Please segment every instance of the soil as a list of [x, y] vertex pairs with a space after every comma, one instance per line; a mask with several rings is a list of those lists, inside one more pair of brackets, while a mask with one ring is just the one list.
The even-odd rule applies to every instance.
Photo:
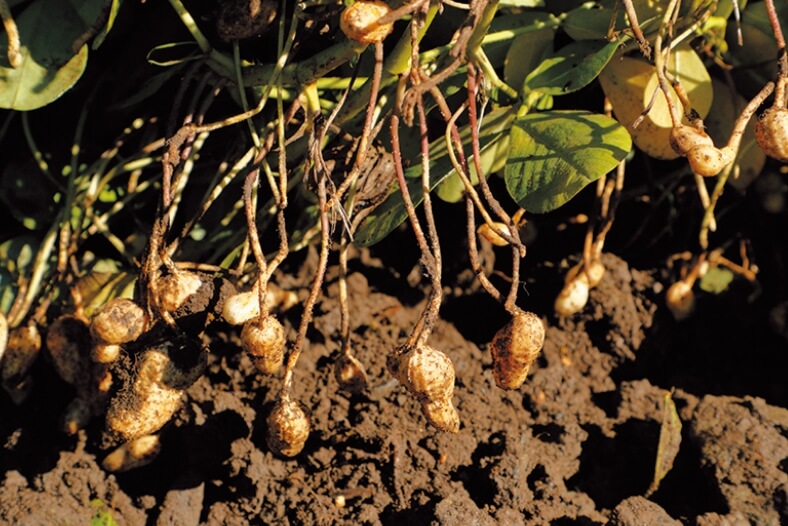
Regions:
[[[261, 377], [238, 345], [238, 329], [216, 322], [205, 333], [211, 352], [206, 373], [184, 393], [182, 408], [161, 433], [162, 452], [150, 465], [114, 475], [101, 468], [103, 419], [97, 418], [74, 438], [59, 432], [61, 415], [73, 393], [43, 358], [33, 367], [34, 393], [19, 407], [4, 393], [0, 397], [0, 467], [5, 476], [0, 487], [0, 524], [102, 524], [110, 515], [119, 525], [368, 524], [375, 525], [616, 524], [778, 525], [788, 523], [788, 428], [785, 341], [769, 329], [764, 305], [746, 303], [747, 284], [708, 301], [687, 322], [675, 322], [661, 303], [662, 284], [656, 272], [637, 271], [617, 256], [605, 254], [606, 274], [582, 313], [566, 320], [554, 317], [551, 302], [560, 287], [558, 266], [536, 259], [529, 267], [527, 306], [542, 316], [548, 328], [545, 346], [523, 388], [507, 392], [495, 387], [487, 343], [507, 319], [503, 309], [485, 296], [463, 272], [447, 276], [446, 299], [430, 344], [450, 355], [456, 370], [455, 404], [463, 421], [459, 434], [444, 434], [429, 427], [419, 405], [385, 370], [386, 355], [408, 335], [426, 301], [415, 256], [398, 268], [383, 263], [401, 240], [396, 237], [388, 249], [354, 254], [349, 281], [354, 353], [367, 369], [369, 388], [359, 395], [339, 391], [333, 372], [340, 326], [337, 275], [332, 267], [295, 378], [295, 397], [309, 409], [313, 429], [303, 452], [291, 459], [277, 457], [267, 448], [265, 418], [278, 392], [281, 377]], [[317, 256], [305, 250], [277, 281], [306, 299]], [[669, 470], [656, 491], [648, 492], [659, 456]], [[279, 315], [292, 338], [300, 313], [298, 307]], [[666, 401], [673, 400], [682, 427], [670, 427]], [[673, 439], [673, 447], [658, 448], [661, 433]]]

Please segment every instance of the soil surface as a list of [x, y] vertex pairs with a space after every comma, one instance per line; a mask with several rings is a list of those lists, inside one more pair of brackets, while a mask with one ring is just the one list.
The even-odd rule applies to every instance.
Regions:
[[[329, 268], [324, 298], [316, 305], [314, 325], [295, 376], [295, 395], [310, 411], [312, 431], [303, 452], [293, 459], [278, 458], [267, 448], [265, 420], [282, 378], [260, 376], [238, 344], [238, 329], [216, 322], [205, 333], [211, 351], [207, 371], [184, 395], [182, 408], [161, 433], [162, 453], [150, 465], [114, 475], [101, 468], [103, 420], [99, 418], [73, 438], [59, 431], [63, 411], [74, 392], [56, 376], [44, 355], [33, 369], [34, 391], [20, 407], [0, 394], [0, 467], [4, 477], [0, 491], [0, 524], [86, 524], [110, 516], [120, 525], [369, 524], [375, 525], [616, 524], [778, 525], [788, 523], [788, 429], [785, 341], [769, 330], [765, 306], [746, 303], [747, 288], [710, 298], [688, 322], [676, 323], [661, 303], [662, 284], [655, 272], [637, 271], [615, 255], [604, 255], [607, 272], [583, 313], [566, 320], [552, 315], [552, 300], [560, 287], [558, 265], [536, 260], [527, 270], [529, 295], [520, 301], [542, 316], [548, 328], [545, 346], [524, 387], [514, 392], [496, 388], [487, 343], [508, 318], [502, 308], [484, 295], [466, 274], [449, 275], [442, 315], [429, 343], [449, 355], [456, 370], [455, 404], [463, 421], [458, 435], [437, 432], [428, 425], [417, 401], [385, 370], [386, 355], [404, 340], [426, 301], [415, 256], [399, 269], [387, 267], [385, 250], [397, 251], [397, 237], [389, 248], [354, 255], [349, 280], [354, 352], [369, 374], [369, 389], [353, 396], [339, 390], [333, 372], [340, 326], [336, 269]], [[306, 299], [316, 260], [315, 253], [302, 254], [277, 281]], [[300, 313], [297, 307], [279, 315], [292, 339]], [[650, 491], [658, 456], [669, 470], [656, 491]], [[668, 425], [672, 398], [682, 427]], [[673, 441], [658, 453], [661, 432]]]

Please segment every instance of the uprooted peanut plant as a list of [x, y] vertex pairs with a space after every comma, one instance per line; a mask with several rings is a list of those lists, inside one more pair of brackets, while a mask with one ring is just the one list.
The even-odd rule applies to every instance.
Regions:
[[[427, 421], [441, 431], [459, 433], [463, 416], [453, 406], [455, 372], [450, 355], [428, 343], [442, 304], [444, 259], [432, 201], [465, 204], [468, 258], [479, 283], [512, 317], [490, 342], [495, 382], [502, 389], [521, 389], [544, 342], [546, 313], [529, 312], [519, 265], [527, 253], [522, 235], [531, 216], [556, 210], [593, 182], [596, 192], [583, 247], [565, 247], [566, 255], [581, 253], [554, 304], [558, 316], [578, 314], [606, 272], [600, 258], [625, 188], [625, 174], [634, 156], [666, 161], [685, 156], [687, 163], [673, 163], [670, 181], [690, 177], [704, 209], [696, 245], [675, 259], [688, 262], [666, 293], [666, 305], [678, 320], [692, 315], [696, 281], [715, 268], [756, 279], [743, 242], [738, 264], [725, 256], [728, 240], [714, 241], [715, 207], [727, 184], [743, 190], [760, 175], [768, 156], [786, 162], [788, 65], [780, 17], [772, 0], [747, 5], [713, 0], [558, 2], [511, 0], [300, 1], [256, 0], [217, 2], [209, 12], [195, 2], [171, 0], [172, 21], [189, 31], [189, 42], [164, 42], [148, 51], [148, 61], [161, 69], [116, 107], [138, 112], [116, 140], [93, 161], [82, 159], [79, 145], [98, 112], [93, 106], [105, 84], [99, 75], [79, 80], [90, 53], [99, 53], [125, 15], [114, 3], [90, 1], [60, 42], [51, 40], [31, 54], [34, 22], [57, 23], [58, 12], [30, 12], [46, 0], [35, 0], [17, 11], [2, 4], [8, 53], [0, 102], [7, 109], [0, 139], [22, 136], [35, 162], [32, 175], [13, 162], [4, 165], [3, 197], [15, 222], [0, 247], [0, 352], [3, 388], [20, 405], [33, 388], [29, 370], [43, 348], [58, 375], [76, 389], [62, 421], [65, 432], [75, 434], [94, 418], [105, 420], [105, 469], [118, 472], [149, 463], [161, 448], [157, 435], [178, 410], [185, 390], [203, 374], [211, 347], [200, 337], [214, 321], [239, 326], [240, 344], [261, 374], [281, 377], [281, 389], [266, 422], [269, 449], [282, 456], [296, 456], [310, 437], [309, 411], [294, 397], [293, 382], [331, 256], [338, 262], [341, 323], [335, 373], [340, 388], [357, 393], [367, 388], [368, 375], [352, 349], [353, 314], [348, 308], [348, 261], [351, 248], [372, 246], [406, 221], [418, 249], [430, 296], [419, 320], [387, 358], [389, 373], [420, 402]], [[31, 110], [48, 105], [74, 85], [89, 83], [70, 158], [60, 169], [37, 145]], [[291, 253], [309, 246], [319, 253], [308, 295], [281, 289], [275, 282], [278, 270]], [[492, 246], [511, 259], [504, 276], [484, 261]], [[276, 316], [300, 303], [300, 322], [291, 334]], [[149, 114], [145, 101], [164, 99], [165, 114]], [[31, 211], [17, 204], [35, 193], [43, 205]], [[730, 75], [736, 67], [746, 67], [747, 76]], [[634, 185], [629, 200], [644, 192]], [[713, 125], [703, 120], [717, 110]]]

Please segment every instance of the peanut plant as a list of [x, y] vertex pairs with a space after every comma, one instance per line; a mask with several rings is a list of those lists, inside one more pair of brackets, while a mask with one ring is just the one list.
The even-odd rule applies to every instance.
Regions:
[[[281, 377], [281, 388], [267, 421], [269, 449], [287, 458], [299, 454], [310, 435], [310, 417], [293, 393], [293, 379], [323, 286], [331, 250], [338, 253], [341, 326], [335, 372], [340, 388], [356, 393], [368, 387], [365, 365], [353, 354], [347, 280], [349, 248], [374, 246], [407, 221], [430, 289], [427, 304], [408, 336], [387, 357], [388, 370], [421, 404], [427, 421], [438, 430], [458, 433], [463, 419], [452, 403], [455, 375], [451, 357], [428, 343], [442, 304], [444, 262], [433, 202], [465, 203], [468, 260], [479, 284], [512, 318], [490, 342], [495, 382], [501, 389], [520, 389], [543, 345], [547, 313], [531, 313], [522, 297], [521, 262], [527, 252], [521, 234], [530, 218], [559, 209], [590, 184], [596, 188], [580, 262], [570, 269], [554, 306], [558, 316], [576, 316], [606, 272], [600, 258], [625, 188], [627, 167], [634, 154], [657, 160], [688, 159], [668, 175], [672, 179], [692, 178], [705, 214], [689, 259], [695, 263], [668, 291], [669, 309], [679, 320], [691, 315], [694, 283], [713, 266], [756, 279], [743, 249], [741, 265], [723, 257], [723, 243], [711, 248], [716, 203], [726, 184], [742, 176], [748, 185], [762, 170], [767, 156], [786, 162], [786, 49], [780, 22], [788, 13], [770, 0], [749, 5], [709, 0], [563, 2], [559, 11], [548, 2], [521, 0], [346, 0], [232, 0], [200, 18], [194, 1], [170, 0], [171, 22], [186, 29], [190, 42], [163, 42], [147, 53], [160, 72], [122, 104], [143, 114], [145, 100], [165, 97], [170, 114], [137, 117], [93, 163], [80, 160], [80, 148], [95, 90], [80, 113], [69, 161], [58, 169], [37, 145], [29, 114], [79, 86], [89, 55], [100, 52], [126, 8], [118, 2], [87, 1], [57, 39], [47, 40], [32, 30], [39, 23], [54, 25], [71, 4], [34, 0], [21, 8], [0, 0], [9, 60], [0, 63], [0, 105], [5, 109], [0, 141], [21, 135], [38, 172], [24, 180], [9, 162], [4, 168], [2, 196], [18, 226], [0, 244], [0, 353], [3, 387], [20, 404], [31, 390], [30, 366], [45, 347], [57, 372], [77, 393], [64, 418], [64, 431], [74, 434], [95, 417], [105, 420], [106, 469], [120, 472], [152, 461], [160, 447], [157, 435], [177, 411], [185, 390], [204, 373], [209, 350], [198, 338], [214, 320], [240, 326], [240, 343], [260, 374]], [[293, 334], [276, 317], [299, 301], [297, 295], [276, 286], [276, 272], [292, 253], [308, 246], [316, 248], [319, 261]], [[703, 124], [713, 101], [741, 92], [752, 100], [712, 129]], [[35, 176], [51, 182], [47, 209], [30, 212], [14, 205]], [[512, 261], [505, 279], [493, 279], [478, 244], [490, 244]], [[210, 145], [231, 134], [234, 147], [215, 163]], [[127, 232], [130, 208], [146, 217], [146, 231]], [[750, 73], [746, 83], [735, 84], [728, 70], [741, 65]], [[764, 41], [771, 49], [766, 64], [750, 68]], [[92, 247], [98, 238], [109, 255], [98, 257]], [[751, 121], [773, 92], [773, 104]], [[176, 88], [172, 94], [157, 90], [166, 83]]]

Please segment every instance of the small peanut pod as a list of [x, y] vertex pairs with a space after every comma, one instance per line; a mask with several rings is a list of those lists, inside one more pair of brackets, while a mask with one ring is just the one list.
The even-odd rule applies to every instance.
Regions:
[[[235, 294], [225, 301], [222, 312], [222, 316], [225, 321], [233, 325], [241, 325], [260, 315], [258, 287], [256, 283], [252, 290]], [[283, 312], [291, 308], [298, 303], [298, 298], [295, 292], [282, 289], [272, 283], [268, 283], [266, 291], [266, 308], [270, 311], [275, 310]]]
[[391, 8], [384, 2], [379, 0], [357, 0], [342, 12], [340, 20], [340, 28], [349, 39], [364, 44], [370, 44], [382, 42], [393, 30], [393, 23], [380, 24], [378, 19], [391, 12]]
[[585, 272], [578, 272], [574, 273], [570, 272], [567, 276], [568, 280], [556, 299], [554, 306], [556, 313], [562, 316], [571, 316], [581, 311], [587, 303], [589, 298], [590, 287], [588, 277]]
[[460, 420], [452, 401], [455, 377], [454, 367], [450, 359], [442, 352], [427, 345], [408, 350], [404, 353], [396, 352], [388, 357], [387, 366], [392, 375], [396, 377], [403, 386], [417, 397], [421, 404], [424, 413], [430, 423], [439, 430], [455, 433], [459, 431]]
[[194, 348], [192, 344], [183, 345], [179, 342], [167, 341], [143, 351], [138, 358], [137, 367], [129, 383], [111, 399], [106, 417], [106, 425], [110, 432], [126, 441], [154, 433], [163, 427], [180, 407], [182, 392], [201, 375], [204, 370], [207, 359], [203, 350]]
[[257, 369], [262, 373], [268, 375], [275, 374], [283, 364], [284, 359], [286, 339], [284, 329], [279, 321], [269, 315], [262, 322], [257, 318], [247, 321], [242, 329], [241, 340], [243, 348], [250, 354]]
[[100, 363], [109, 363], [117, 359], [120, 351], [120, 345], [136, 340], [147, 328], [148, 318], [143, 308], [130, 299], [122, 298], [115, 298], [102, 306], [94, 315], [91, 320], [90, 329], [95, 345], [91, 352], [93, 360]]
[[157, 457], [161, 450], [161, 444], [158, 435], [146, 435], [125, 443], [107, 455], [102, 462], [102, 466], [108, 471], [118, 473], [124, 472], [147, 465]]
[[268, 430], [266, 441], [269, 448], [276, 454], [288, 457], [292, 457], [301, 452], [309, 436], [311, 425], [310, 420], [300, 403], [293, 401], [288, 398], [282, 398], [275, 406], [273, 410], [266, 419]]
[[334, 373], [340, 389], [353, 393], [358, 393], [366, 389], [368, 381], [366, 372], [363, 366], [354, 356], [347, 354], [342, 354], [336, 361], [334, 365]]
[[165, 311], [171, 313], [175, 311], [185, 304], [189, 297], [196, 293], [202, 285], [203, 282], [198, 275], [192, 272], [177, 272], [166, 276], [160, 279], [158, 284], [159, 298], [159, 305]]
[[508, 235], [511, 235], [508, 226], [501, 222], [494, 222], [495, 229], [491, 228], [489, 224], [485, 223], [481, 225], [477, 228], [477, 233], [492, 244], [496, 246], [506, 246], [510, 243], [497, 232], [496, 229]]
[[779, 108], [772, 107], [764, 112], [757, 120], [755, 127], [756, 139], [763, 152], [770, 157], [780, 161], [784, 163], [788, 163], [788, 110], [784, 108]]
[[684, 280], [680, 280], [671, 285], [666, 292], [666, 305], [673, 316], [678, 322], [689, 318], [694, 311], [695, 307], [695, 295], [693, 291], [693, 285]]
[[22, 383], [39, 354], [42, 344], [41, 335], [35, 323], [32, 322], [26, 325], [18, 327], [10, 331], [8, 338], [0, 376], [4, 385], [12, 387]]
[[510, 390], [518, 389], [525, 382], [530, 367], [543, 347], [545, 336], [545, 328], [543, 322], [532, 312], [521, 312], [514, 315], [510, 321], [496, 333], [490, 345], [494, 368], [493, 371], [496, 384], [500, 388]]

